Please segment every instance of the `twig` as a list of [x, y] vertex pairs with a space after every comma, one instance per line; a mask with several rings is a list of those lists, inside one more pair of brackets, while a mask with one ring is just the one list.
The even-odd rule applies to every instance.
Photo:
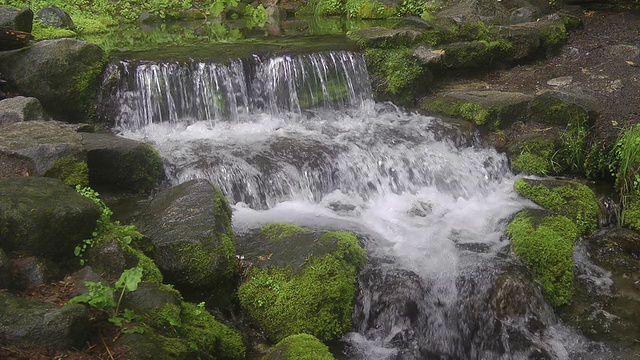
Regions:
[[103, 344], [104, 345], [111, 360], [115, 360], [112, 353], [111, 352], [106, 343], [100, 331], [99, 333], [100, 337]]

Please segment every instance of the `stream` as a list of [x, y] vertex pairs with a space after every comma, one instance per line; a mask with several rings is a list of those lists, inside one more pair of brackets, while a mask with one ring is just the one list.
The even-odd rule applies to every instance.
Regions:
[[108, 71], [113, 83], [104, 106], [120, 135], [151, 143], [163, 157], [167, 181], [173, 185], [195, 178], [206, 178], [218, 185], [234, 207], [234, 229], [240, 233], [270, 222], [286, 222], [314, 228], [351, 229], [362, 236], [371, 263], [360, 273], [352, 333], [346, 334], [340, 356], [350, 359], [615, 359], [602, 345], [590, 342], [560, 323], [526, 270], [512, 256], [504, 232], [510, 218], [521, 209], [536, 206], [516, 194], [512, 188], [515, 178], [504, 155], [482, 146], [475, 131], [467, 125], [399, 108], [390, 103], [374, 102], [363, 55], [348, 51], [323, 51], [309, 54], [254, 56], [222, 62], [191, 61], [169, 62], [121, 60], [112, 62]]

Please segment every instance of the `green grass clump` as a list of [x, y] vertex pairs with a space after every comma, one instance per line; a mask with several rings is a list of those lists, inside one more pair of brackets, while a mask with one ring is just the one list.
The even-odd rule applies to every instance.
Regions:
[[535, 276], [542, 284], [544, 295], [552, 306], [557, 307], [569, 303], [574, 293], [573, 281], [574, 277], [573, 270], [573, 244], [579, 232], [573, 221], [564, 216], [547, 216], [540, 219], [536, 219], [525, 211], [518, 214], [508, 227], [507, 232], [511, 238], [513, 249], [518, 258], [531, 268]]
[[356, 271], [365, 261], [366, 253], [359, 244], [354, 234], [349, 232], [328, 232], [321, 235], [320, 241], [337, 241], [337, 251], [321, 256], [310, 256], [295, 273], [291, 268], [280, 268], [272, 267], [265, 269], [254, 268], [248, 273], [247, 281], [239, 287], [238, 296], [241, 305], [260, 326], [270, 341], [279, 341], [290, 335], [305, 333], [312, 335], [323, 341], [337, 339], [351, 328], [351, 319], [356, 289]]
[[640, 217], [636, 219], [635, 217], [640, 215], [640, 211], [637, 211], [637, 199], [640, 195], [640, 124], [623, 129], [619, 135], [613, 150], [613, 160], [610, 164], [610, 172], [615, 178], [615, 186], [618, 191], [623, 211], [621, 218], [621, 223], [629, 225], [640, 223]]
[[521, 195], [533, 201], [551, 212], [568, 217], [574, 221], [578, 229], [581, 234], [589, 234], [596, 230], [598, 226], [598, 217], [599, 209], [597, 200], [593, 191], [585, 185], [571, 181], [546, 181], [540, 182], [532, 180], [522, 179], [517, 179], [514, 184], [514, 189]]
[[295, 335], [292, 335], [282, 340], [267, 353], [261, 360], [335, 360], [334, 356], [330, 353], [329, 348], [312, 335], [304, 334], [299, 334]]

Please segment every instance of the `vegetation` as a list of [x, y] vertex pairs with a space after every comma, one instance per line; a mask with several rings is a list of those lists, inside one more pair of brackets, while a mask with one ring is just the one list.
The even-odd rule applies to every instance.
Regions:
[[84, 187], [88, 185], [89, 181], [88, 167], [86, 161], [80, 161], [73, 157], [70, 156], [63, 159], [57, 160], [53, 163], [49, 169], [45, 172], [44, 176], [56, 178], [63, 181], [65, 185], [75, 187], [77, 186]]
[[555, 149], [555, 145], [552, 141], [542, 138], [536, 138], [525, 141], [513, 147], [512, 151], [512, 169], [517, 172], [522, 172], [534, 175], [538, 175], [545, 176], [551, 174], [557, 174], [562, 170], [555, 158], [556, 153]]
[[337, 242], [337, 251], [321, 256], [309, 256], [296, 272], [291, 267], [283, 268], [251, 269], [247, 275], [247, 281], [240, 286], [238, 293], [240, 304], [259, 325], [269, 340], [279, 341], [291, 335], [305, 333], [315, 336], [322, 341], [336, 339], [351, 328], [351, 319], [356, 288], [356, 269], [362, 265], [367, 256], [354, 234], [349, 232], [326, 232], [320, 238], [321, 242]]
[[574, 294], [573, 279], [573, 244], [579, 232], [573, 221], [563, 215], [551, 216], [535, 216], [539, 214], [525, 210], [517, 215], [507, 228], [515, 254], [527, 265], [531, 268], [534, 274], [541, 282], [545, 296], [552, 306], [557, 307], [568, 303]]
[[292, 335], [282, 340], [267, 353], [261, 360], [334, 360], [333, 355], [329, 352], [329, 348], [312, 335], [304, 334], [299, 334], [295, 335]]
[[623, 129], [620, 134], [613, 149], [613, 160], [610, 164], [610, 171], [615, 179], [615, 185], [619, 194], [622, 207], [621, 223], [639, 228], [640, 222], [640, 149], [640, 124]]
[[380, 79], [382, 89], [376, 90], [389, 94], [394, 97], [400, 102], [406, 104], [413, 104], [415, 93], [428, 69], [421, 67], [415, 59], [411, 56], [412, 50], [408, 48], [382, 49], [373, 48], [367, 49], [365, 54], [368, 66], [373, 75]]

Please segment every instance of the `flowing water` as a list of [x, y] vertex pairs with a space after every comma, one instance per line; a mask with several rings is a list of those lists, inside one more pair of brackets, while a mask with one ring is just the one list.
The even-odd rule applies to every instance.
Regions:
[[337, 51], [293, 56], [255, 57], [223, 63], [189, 62], [176, 63], [120, 62], [111, 65], [109, 78], [113, 81], [109, 99], [104, 105], [116, 129], [124, 136], [152, 143], [164, 159], [168, 181], [174, 185], [195, 178], [207, 178], [219, 185], [234, 206], [234, 226], [238, 232], [269, 222], [290, 222], [312, 227], [350, 229], [362, 234], [372, 263], [360, 274], [353, 332], [344, 337], [346, 358], [354, 359], [582, 359], [597, 353], [595, 347], [559, 324], [551, 308], [545, 303], [533, 281], [509, 253], [504, 231], [509, 218], [520, 209], [533, 206], [512, 191], [513, 180], [505, 156], [480, 144], [474, 133], [463, 125], [400, 109], [389, 103], [374, 103], [364, 59], [359, 53]]

